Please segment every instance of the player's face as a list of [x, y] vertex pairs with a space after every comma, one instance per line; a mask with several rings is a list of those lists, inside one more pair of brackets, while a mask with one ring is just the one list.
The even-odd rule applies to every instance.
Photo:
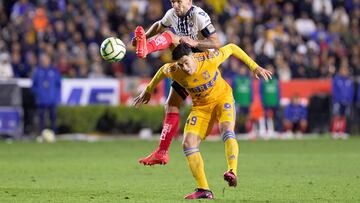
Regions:
[[185, 56], [184, 56], [177, 61], [177, 65], [186, 73], [190, 75], [194, 74], [196, 71], [197, 65], [193, 57], [188, 55], [187, 55]]
[[173, 8], [174, 8], [175, 12], [177, 16], [184, 16], [189, 9], [191, 8], [192, 4], [192, 0], [170, 0]]

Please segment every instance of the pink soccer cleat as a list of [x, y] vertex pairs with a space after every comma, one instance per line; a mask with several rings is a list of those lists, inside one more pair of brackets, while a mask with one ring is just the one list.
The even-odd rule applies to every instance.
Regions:
[[152, 153], [148, 156], [144, 158], [140, 159], [139, 158], [139, 163], [146, 165], [153, 165], [157, 164], [166, 165], [169, 160], [168, 151], [162, 150], [157, 149], [157, 150]]
[[184, 199], [213, 199], [214, 197], [212, 191], [198, 188], [197, 189], [196, 187], [195, 192], [194, 192], [190, 194], [185, 196]]
[[232, 187], [236, 187], [237, 185], [237, 178], [235, 174], [233, 173], [232, 169], [224, 173], [224, 180], [227, 181], [229, 186]]
[[139, 58], [146, 58], [146, 57], [148, 53], [147, 46], [146, 35], [144, 30], [143, 27], [139, 26], [137, 26], [135, 30], [136, 48], [136, 53]]

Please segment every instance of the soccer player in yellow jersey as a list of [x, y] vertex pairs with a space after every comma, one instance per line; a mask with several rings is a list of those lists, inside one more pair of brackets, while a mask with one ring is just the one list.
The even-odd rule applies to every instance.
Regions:
[[231, 55], [233, 55], [243, 61], [253, 72], [256, 78], [262, 77], [267, 81], [271, 76], [271, 72], [262, 68], [258, 65], [240, 48], [234, 44], [229, 44], [217, 50], [198, 53], [192, 53], [191, 48], [184, 44], [179, 44], [173, 51], [173, 57], [174, 63], [167, 63], [161, 67], [148, 86], [134, 101], [134, 105], [137, 107], [143, 103], [147, 103], [150, 99], [151, 92], [158, 83], [165, 77], [169, 77], [183, 86], [190, 95], [192, 99], [193, 104], [184, 129], [183, 151], [187, 159], [188, 164], [195, 179], [197, 184], [197, 189], [192, 193], [186, 196], [185, 199], [197, 199], [201, 198], [212, 199], [213, 195], [209, 187], [205, 174], [203, 161], [199, 149], [200, 142], [205, 139], [216, 120], [219, 122], [220, 133], [225, 144], [225, 151], [228, 168], [224, 174], [224, 178], [230, 186], [236, 187], [237, 183], [237, 170], [238, 146], [234, 132], [235, 117], [234, 102], [232, 93], [232, 89], [222, 77], [218, 67], [225, 60]]

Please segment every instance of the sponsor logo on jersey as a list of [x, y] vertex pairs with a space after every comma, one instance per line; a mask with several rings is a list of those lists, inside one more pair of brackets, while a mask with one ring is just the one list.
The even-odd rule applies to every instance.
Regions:
[[[217, 72], [216, 72], [214, 77], [208, 82], [204, 84], [197, 86], [193, 88], [189, 88], [188, 91], [192, 93], [196, 93], [203, 92], [211, 88], [215, 85], [217, 78], [217, 77], [219, 73]], [[210, 78], [210, 73], [209, 76]]]
[[225, 103], [224, 106], [225, 109], [230, 109], [231, 108], [231, 104], [227, 103]]

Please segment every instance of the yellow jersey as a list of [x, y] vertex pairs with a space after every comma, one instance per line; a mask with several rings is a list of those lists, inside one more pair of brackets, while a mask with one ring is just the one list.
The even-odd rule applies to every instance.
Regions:
[[193, 104], [195, 106], [213, 103], [227, 95], [232, 95], [232, 89], [226, 81], [222, 78], [221, 73], [218, 68], [222, 62], [226, 60], [231, 55], [233, 55], [241, 60], [253, 70], [258, 66], [241, 48], [234, 44], [229, 44], [217, 50], [198, 53], [194, 53], [193, 56], [197, 62], [197, 68], [194, 74], [190, 75], [186, 73], [174, 63], [167, 63], [161, 67], [147, 88], [147, 92], [151, 92], [158, 82], [157, 80], [160, 80], [166, 76], [172, 79], [185, 88], [192, 98]]

